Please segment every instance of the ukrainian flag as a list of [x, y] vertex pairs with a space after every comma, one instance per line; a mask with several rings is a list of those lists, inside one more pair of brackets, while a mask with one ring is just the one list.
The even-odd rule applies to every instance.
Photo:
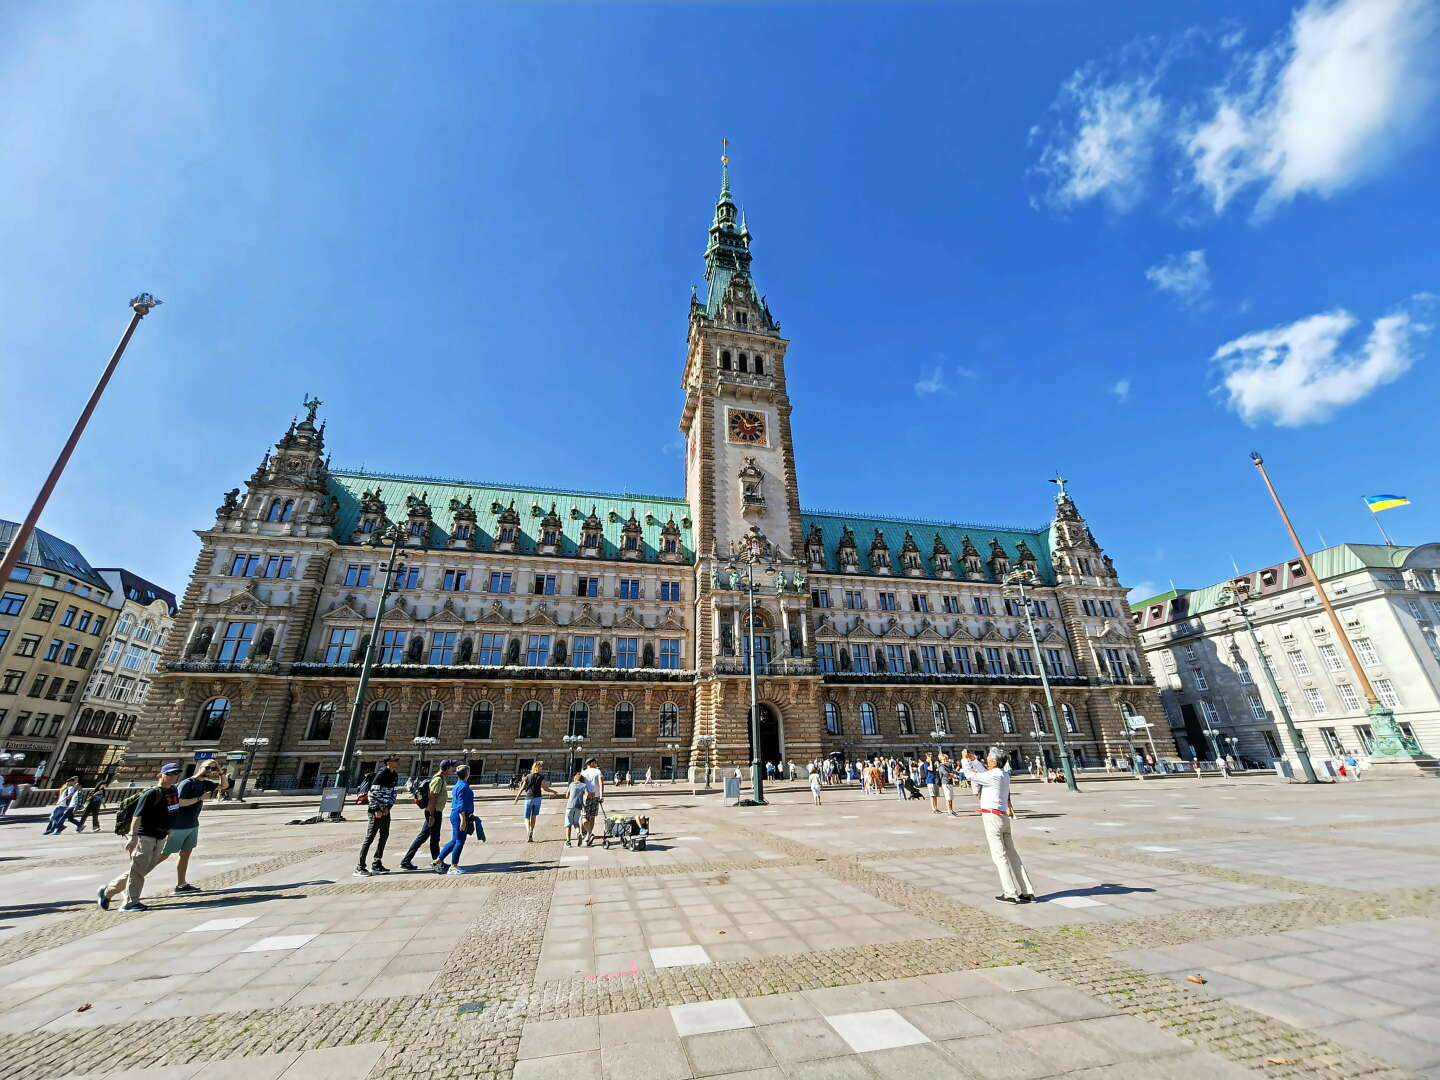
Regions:
[[1390, 494], [1384, 495], [1368, 496], [1364, 498], [1369, 510], [1373, 513], [1410, 504], [1411, 500], [1402, 496]]

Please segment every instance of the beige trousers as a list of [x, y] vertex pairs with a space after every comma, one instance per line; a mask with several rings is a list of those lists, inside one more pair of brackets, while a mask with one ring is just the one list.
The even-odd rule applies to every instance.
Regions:
[[110, 900], [123, 889], [127, 906], [139, 903], [147, 875], [164, 859], [165, 839], [139, 836], [133, 851], [129, 853], [130, 862], [129, 869], [107, 885], [105, 889], [105, 897]]
[[1008, 896], [1031, 895], [1034, 891], [1012, 838], [1011, 822], [1010, 817], [987, 812], [981, 814], [983, 825], [991, 856], [998, 873], [1003, 893]]

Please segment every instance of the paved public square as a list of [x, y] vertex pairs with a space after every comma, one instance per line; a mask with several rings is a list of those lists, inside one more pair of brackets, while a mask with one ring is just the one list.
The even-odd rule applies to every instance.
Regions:
[[[1004, 906], [970, 801], [960, 817], [932, 814], [928, 804], [829, 789], [820, 808], [802, 790], [774, 790], [769, 807], [735, 808], [670, 784], [612, 794], [608, 808], [650, 814], [654, 834], [648, 851], [562, 846], [558, 800], [547, 801], [537, 843], [529, 844], [510, 798], [479, 803], [490, 842], [466, 845], [467, 876], [351, 877], [364, 815], [341, 824], [286, 825], [309, 808], [291, 803], [254, 810], [206, 809], [191, 877], [205, 892], [176, 898], [168, 862], [149, 878], [146, 914], [98, 911], [94, 891], [123, 868], [119, 842], [110, 832], [44, 837], [35, 815], [0, 820], [0, 1025], [10, 1080], [162, 1076], [224, 1078], [592, 1077], [617, 1080], [705, 1077], [1107, 1078], [1273, 1076], [1440, 1076], [1440, 785], [1423, 780], [1302, 787], [1268, 777], [1093, 781], [1077, 796], [1056, 785], [1016, 784], [1016, 837], [1039, 895], [1036, 905]], [[402, 804], [385, 861], [396, 868], [419, 814]]]

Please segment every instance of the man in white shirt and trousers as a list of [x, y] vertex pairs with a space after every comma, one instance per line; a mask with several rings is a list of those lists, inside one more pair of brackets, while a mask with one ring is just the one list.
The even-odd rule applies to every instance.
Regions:
[[1011, 830], [1010, 776], [1006, 769], [1009, 758], [1008, 751], [993, 746], [986, 753], [986, 767], [982, 769], [973, 754], [967, 750], [963, 753], [962, 767], [965, 775], [979, 791], [979, 807], [990, 853], [1000, 878], [1003, 894], [995, 898], [999, 901], [1016, 904], [1033, 902], [1035, 898], [1033, 888], [1014, 844]]

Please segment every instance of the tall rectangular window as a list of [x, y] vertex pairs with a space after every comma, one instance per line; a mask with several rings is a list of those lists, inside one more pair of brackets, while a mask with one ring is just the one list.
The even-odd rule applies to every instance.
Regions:
[[1086, 598], [1082, 600], [1082, 609], [1084, 614], [1092, 617], [1098, 615], [1098, 609], [1094, 600]]
[[986, 673], [990, 675], [999, 675], [1004, 674], [1004, 669], [1001, 650], [997, 648], [985, 647]]
[[1375, 679], [1373, 685], [1377, 696], [1381, 704], [1390, 709], [1400, 708], [1401, 703], [1390, 679]]
[[1254, 692], [1250, 692], [1247, 696], [1249, 706], [1253, 719], [1264, 721], [1267, 717], [1267, 712], [1262, 700], [1258, 694]]
[[659, 665], [660, 669], [678, 670], [681, 666], [681, 639], [660, 639]]
[[1292, 668], [1298, 676], [1306, 676], [1310, 675], [1310, 671], [1308, 663], [1302, 653], [1298, 650], [1291, 650], [1287, 652], [1287, 657]]
[[1191, 669], [1191, 677], [1194, 688], [1201, 691], [1209, 690], [1208, 681], [1203, 670], [1197, 667]]
[[989, 597], [977, 596], [973, 598], [973, 613], [979, 615], [988, 615], [992, 614], [990, 601]]
[[812, 604], [818, 608], [828, 608], [831, 606], [830, 599], [830, 594], [828, 590], [820, 589], [814, 589], [812, 592]]
[[638, 663], [639, 639], [632, 637], [617, 638], [616, 646], [615, 663], [616, 668], [636, 668]]
[[266, 561], [265, 569], [262, 576], [269, 578], [290, 578], [293, 574], [294, 559], [290, 556], [269, 556]]
[[1320, 690], [1312, 687], [1304, 690], [1305, 697], [1311, 714], [1316, 717], [1325, 715], [1327, 711], [1323, 696]]
[[[35, 656], [41, 639], [38, 635], [22, 635], [17, 645], [15, 656], [21, 657]], [[120, 644], [117, 642], [117, 650]]]
[[217, 658], [221, 662], [241, 662], [246, 659], [257, 625], [253, 622], [228, 622], [225, 629]]
[[818, 669], [822, 672], [832, 672], [837, 670], [834, 643], [816, 643], [816, 654]]
[[858, 673], [867, 674], [872, 672], [872, 661], [871, 646], [867, 644], [857, 644], [852, 647], [852, 666], [854, 671]]
[[942, 595], [942, 609], [945, 614], [960, 614], [960, 606], [958, 597], [947, 595]]
[[922, 671], [927, 674], [935, 674], [939, 672], [938, 649], [934, 646], [921, 646], [919, 650]]
[[138, 671], [143, 668], [148, 652], [143, 646], [132, 644], [127, 647], [122, 666], [127, 669]]
[[63, 627], [71, 627], [74, 623], [78, 611], [77, 607], [72, 605], [66, 608], [61, 617], [59, 625]]
[[344, 585], [354, 587], [363, 587], [369, 584], [372, 566], [363, 564], [349, 564], [346, 569], [343, 580]]
[[465, 569], [445, 569], [442, 575], [442, 590], [447, 591], [463, 592], [468, 590], [469, 571]]
[[491, 572], [489, 580], [489, 593], [510, 593], [512, 589], [512, 574], [508, 572]]
[[952, 662], [957, 673], [968, 675], [973, 673], [970, 651], [969, 647], [952, 647]]
[[19, 615], [23, 608], [26, 598], [25, 594], [6, 592], [0, 599], [0, 615]]
[[41, 673], [35, 676], [27, 696], [34, 697], [41, 697], [48, 679], [46, 674]]
[[415, 589], [419, 587], [420, 577], [420, 568], [400, 568], [395, 574], [393, 587], [398, 590]]
[[91, 613], [87, 612], [82, 612], [76, 627], [78, 630], [83, 631], [87, 630], [91, 621]]
[[534, 575], [531, 594], [551, 596], [556, 594], [556, 575], [552, 573], [538, 573]]
[[888, 671], [895, 673], [902, 673], [906, 672], [905, 650], [903, 645], [888, 644], [886, 648], [886, 660]]
[[351, 655], [356, 639], [356, 629], [333, 628], [330, 632], [326, 650], [326, 663], [333, 664], [350, 664]]
[[1354, 639], [1353, 646], [1363, 665], [1373, 665], [1381, 663], [1381, 659], [1372, 642], [1368, 637]]
[[1041, 599], [1035, 599], [1031, 601], [1032, 612], [1035, 617], [1046, 618], [1050, 618], [1050, 612], [1048, 606], [1048, 601]]
[[681, 583], [678, 581], [662, 581], [660, 584], [660, 600], [666, 602], [679, 602], [681, 599]]
[[458, 631], [436, 631], [431, 636], [428, 663], [432, 665], [449, 665], [453, 662], [458, 636]]
[[47, 661], [52, 661], [57, 660], [63, 645], [62, 641], [58, 639], [52, 639], [46, 649], [43, 659]]
[[480, 637], [479, 645], [476, 656], [477, 663], [481, 664], [498, 665], [502, 663], [506, 641], [505, 635], [493, 633], [482, 633]]
[[596, 638], [592, 636], [578, 636], [571, 638], [570, 665], [579, 668], [585, 668], [592, 667], [594, 663], [595, 645]]
[[599, 597], [600, 578], [595, 576], [582, 576], [577, 578], [576, 595], [582, 597]]
[[382, 630], [381, 635], [379, 663], [383, 665], [404, 663], [408, 631], [402, 630]]
[[230, 571], [230, 576], [253, 576], [259, 566], [260, 556], [252, 554], [236, 554], [233, 559]]
[[1337, 688], [1340, 695], [1342, 704], [1347, 713], [1361, 711], [1361, 701], [1354, 687], [1348, 683], [1338, 683]]
[[924, 613], [928, 613], [930, 609], [927, 595], [918, 593], [912, 593], [910, 597], [912, 611]]
[[1326, 670], [1334, 672], [1343, 670], [1344, 664], [1335, 646], [1327, 643], [1318, 645], [1317, 649]]
[[642, 594], [641, 591], [641, 583], [640, 579], [620, 579], [619, 584], [619, 598], [624, 599], [640, 599]]
[[1184, 655], [1186, 660], [1191, 663], [1196, 663], [1198, 660], [1198, 654], [1194, 644], [1185, 644], [1183, 648]]
[[24, 674], [22, 670], [6, 670], [0, 680], [0, 694], [14, 695], [18, 693]]
[[1065, 674], [1065, 662], [1063, 650], [1047, 648], [1043, 650], [1045, 662], [1048, 674], [1057, 676]]
[[846, 609], [859, 610], [864, 610], [864, 596], [863, 591], [855, 590], [846, 590], [844, 594], [844, 605]]
[[0, 651], [3, 651], [4, 646], [10, 635], [10, 630], [5, 628], [0, 628]]
[[533, 667], [545, 666], [549, 662], [551, 643], [550, 635], [532, 634], [528, 636], [526, 656], [526, 665]]
[[1099, 603], [1100, 615], [1108, 617], [1113, 617], [1116, 613], [1112, 602], [1108, 600], [1101, 600]]
[[1020, 675], [1035, 676], [1037, 673], [1032, 650], [1024, 648], [1016, 648], [1015, 654]]
[[882, 592], [878, 593], [880, 610], [893, 611], [897, 609], [896, 595], [892, 592]]

